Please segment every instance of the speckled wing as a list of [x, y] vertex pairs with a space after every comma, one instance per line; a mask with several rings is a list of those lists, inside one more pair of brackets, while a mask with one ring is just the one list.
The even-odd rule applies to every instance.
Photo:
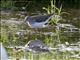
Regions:
[[48, 15], [40, 15], [34, 16], [30, 16], [26, 19], [31, 23], [32, 21], [33, 23], [36, 22], [34, 23], [38, 22], [36, 23], [45, 22], [50, 16], [54, 15], [52, 14]]

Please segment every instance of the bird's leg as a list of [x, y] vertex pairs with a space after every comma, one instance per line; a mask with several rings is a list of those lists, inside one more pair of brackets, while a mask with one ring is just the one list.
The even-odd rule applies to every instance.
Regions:
[[36, 32], [34, 33], [39, 34], [39, 29], [37, 27], [35, 30]]
[[34, 54], [33, 55], [33, 60], [39, 60], [39, 52], [38, 52]]
[[37, 33], [38, 35], [37, 28], [35, 28], [34, 31], [35, 35], [34, 36], [36, 40], [37, 38]]
[[38, 33], [38, 28], [36, 28], [36, 33]]
[[60, 34], [59, 36], [60, 32], [59, 34], [60, 30], [60, 28], [61, 27], [57, 26], [56, 31], [57, 35], [57, 39], [60, 45], [61, 41], [60, 40]]

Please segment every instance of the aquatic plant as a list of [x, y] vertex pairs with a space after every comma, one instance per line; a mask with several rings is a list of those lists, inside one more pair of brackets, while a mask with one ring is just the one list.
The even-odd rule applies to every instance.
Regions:
[[55, 4], [56, 2], [56, 0], [54, 0], [54, 2], [53, 4], [53, 0], [50, 0], [50, 6], [49, 4], [47, 8], [45, 7], [42, 8], [47, 11], [48, 14], [50, 14], [54, 13], [55, 14], [54, 19], [53, 17], [50, 21], [50, 23], [55, 24], [53, 23], [57, 24], [61, 19], [60, 16], [62, 13], [62, 4], [60, 8], [57, 8]]
[[[50, 22], [53, 27], [55, 23], [57, 25], [58, 23], [61, 19], [60, 17], [62, 13], [62, 4], [60, 8], [57, 8], [55, 4], [56, 2], [56, 0], [50, 0], [50, 6], [49, 4], [47, 8], [45, 7], [42, 8], [47, 11], [48, 14], [53, 14], [54, 12], [55, 16], [49, 21], [49, 24]], [[51, 36], [51, 40], [57, 40], [55, 41], [59, 43], [60, 43], [59, 31], [59, 27], [57, 26], [56, 33], [57, 34], [56, 39], [53, 38], [53, 36]], [[54, 41], [53, 43], [55, 43]], [[53, 4], [53, 2], [54, 2], [54, 3]]]
[[11, 0], [7, 0], [9, 1], [5, 0], [7, 1], [3, 0], [2, 0], [0, 2], [1, 4], [1, 8], [7, 8], [8, 9], [14, 7], [14, 2]]

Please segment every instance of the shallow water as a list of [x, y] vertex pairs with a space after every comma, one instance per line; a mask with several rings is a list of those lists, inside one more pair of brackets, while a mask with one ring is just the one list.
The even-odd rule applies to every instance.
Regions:
[[[2, 15], [1, 24], [1, 33], [0, 33], [2, 37], [1, 40], [2, 42], [3, 40], [3, 43], [7, 49], [8, 55], [8, 56], [13, 57], [10, 59], [16, 58], [14, 59], [18, 58], [14, 55], [17, 54], [19, 58], [19, 59], [23, 58], [25, 55], [26, 59], [35, 60], [35, 59], [40, 60], [57, 60], [61, 59], [63, 60], [65, 57], [65, 60], [70, 60], [68, 59], [77, 60], [75, 59], [79, 60], [80, 55], [79, 57], [78, 54], [80, 54], [80, 42], [79, 44], [80, 40], [80, 23], [79, 25], [80, 19], [80, 11], [76, 10], [68, 10], [66, 11], [70, 13], [70, 15], [64, 15], [63, 18], [65, 18], [61, 21], [59, 22], [62, 23], [66, 24], [70, 25], [69, 24], [76, 27], [74, 29], [73, 31], [71, 28], [67, 29], [63, 28], [64, 29], [60, 29], [58, 35], [56, 32], [56, 28], [52, 27], [43, 29], [36, 29], [38, 30], [30, 28], [25, 24], [23, 24], [24, 18], [24, 17], [23, 15], [20, 19], [19, 17], [21, 17], [16, 15], [18, 13], [14, 14], [14, 15], [10, 13], [11, 14], [2, 14], [1, 17]], [[16, 52], [12, 50], [15, 48], [7, 48], [8, 46], [13, 46], [11, 47], [18, 46], [23, 46], [30, 40], [34, 40], [36, 39], [41, 39], [44, 43], [53, 48], [55, 48], [52, 52], [52, 54], [46, 53], [41, 54], [43, 53], [41, 53], [37, 54], [37, 55], [30, 52], [26, 52], [20, 51], [22, 52]], [[68, 42], [68, 44], [65, 43]], [[13, 16], [15, 15], [15, 17]], [[60, 39], [60, 43], [59, 41]], [[8, 42], [5, 42], [6, 41]]]

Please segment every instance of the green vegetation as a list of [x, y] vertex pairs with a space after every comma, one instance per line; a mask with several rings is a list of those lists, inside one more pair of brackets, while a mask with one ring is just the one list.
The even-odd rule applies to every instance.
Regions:
[[[55, 14], [54, 18], [52, 18], [49, 22], [49, 24], [50, 22], [53, 27], [55, 22], [56, 26], [57, 25], [61, 19], [61, 17], [60, 17], [62, 13], [62, 6], [61, 4], [60, 8], [57, 8], [55, 4], [56, 4], [56, 0], [50, 0], [50, 3], [47, 8], [43, 7], [43, 9], [47, 11], [48, 14], [53, 14], [54, 13]], [[54, 37], [55, 36], [51, 36], [51, 40], [50, 38], [47, 40], [45, 41], [47, 41], [50, 39], [52, 43], [51, 43], [54, 47], [54, 45], [59, 44], [61, 43], [59, 34], [60, 34], [59, 28], [60, 27], [56, 28], [56, 33], [55, 31], [56, 35], [56, 37], [55, 35], [56, 39], [52, 37]], [[53, 4], [53, 2], [54, 2], [54, 3]], [[50, 42], [48, 42], [48, 43], [49, 43]], [[57, 44], [55, 44], [55, 43], [56, 43]]]
[[1, 7], [8, 9], [6, 8], [10, 9], [8, 8], [13, 8], [14, 6], [14, 2], [11, 0], [6, 0], [8, 1], [2, 0], [0, 2], [1, 3]]
[[9, 55], [13, 58], [11, 59], [17, 58], [22, 59], [20, 58], [24, 58], [32, 60], [53, 60], [51, 59], [56, 60], [80, 60], [79, 58], [73, 58], [69, 57], [72, 55], [68, 52], [62, 53], [57, 53], [57, 51], [53, 52], [52, 54], [50, 53], [40, 53], [34, 54], [30, 52], [26, 52], [20, 51], [22, 52], [17, 52], [17, 53], [11, 49], [8, 49], [9, 53]]
[[[23, 30], [23, 29], [27, 31], [28, 27], [22, 24], [21, 25], [11, 24], [12, 25], [8, 24], [2, 23], [0, 27], [1, 27], [0, 35], [1, 34], [0, 42], [3, 42], [4, 46], [22, 46], [20, 45], [24, 46], [29, 40], [33, 40], [37, 38], [40, 39], [42, 39], [43, 42], [49, 46], [54, 47], [58, 44], [62, 43], [67, 42], [71, 43], [76, 42], [80, 39], [80, 37], [77, 36], [80, 36], [80, 33], [69, 33], [63, 34], [62, 31], [58, 31], [60, 30], [55, 28], [54, 30], [52, 27], [52, 30], [46, 29], [42, 29], [40, 30], [40, 34], [33, 33], [35, 34], [30, 34], [30, 32], [24, 35], [25, 36], [20, 36], [16, 34], [17, 31], [22, 30]], [[11, 0], [2, 0], [0, 1], [2, 10], [6, 10], [10, 9], [9, 10], [11, 9], [16, 10], [17, 8], [17, 11], [21, 11], [21, 10], [30, 12], [30, 13], [39, 11], [41, 12], [45, 12], [49, 14], [55, 13], [56, 14], [54, 19], [53, 17], [49, 23], [53, 23], [52, 24], [53, 27], [54, 23], [56, 24], [61, 21], [59, 17], [61, 16], [61, 14], [65, 13], [61, 11], [66, 7], [71, 8], [80, 8], [80, 7], [77, 6], [80, 6], [80, 0], [45, 0], [47, 1], [43, 0], [30, 0], [32, 1], [25, 0], [27, 1], [23, 0], [16, 1], [14, 0], [15, 1]], [[8, 54], [10, 56], [16, 58], [18, 57], [21, 58], [25, 56], [27, 56], [24, 58], [27, 58], [31, 60], [37, 60], [35, 59], [40, 60], [80, 60], [80, 59], [76, 58], [72, 58], [68, 57], [70, 56], [70, 53], [67, 52], [63, 53], [59, 53], [56, 51], [51, 52], [53, 53], [42, 53], [34, 54], [30, 52], [26, 52], [20, 51], [22, 52], [17, 52], [17, 53], [11, 49], [7, 48]], [[18, 17], [16, 16], [17, 12], [13, 14], [12, 12], [12, 14], [8, 16], [4, 15], [1, 15], [4, 20], [4, 17], [7, 21], [8, 18], [14, 17]], [[56, 33], [56, 35], [55, 36], [51, 35], [47, 35], [47, 36], [41, 34], [42, 33], [47, 31], [50, 31]], [[31, 31], [35, 31], [35, 29], [31, 29]], [[23, 9], [20, 7], [25, 7], [25, 9]]]
[[[21, 6], [22, 7], [26, 7], [26, 10], [29, 11], [34, 11], [32, 12], [37, 11], [44, 11], [41, 9], [44, 5], [44, 7], [48, 7], [46, 6], [52, 2], [49, 0], [45, 0], [47, 1], [43, 0], [38, 1], [36, 0], [29, 0], [31, 1], [25, 0], [17, 0], [19, 1], [13, 0], [2, 0], [0, 2], [1, 4], [1, 8], [7, 8], [5, 9], [11, 8], [15, 10], [18, 9], [18, 10], [22, 10]], [[80, 1], [78, 0], [56, 0], [56, 1], [55, 5], [58, 7], [60, 7], [61, 3], [63, 6], [63, 8], [75, 8], [79, 9], [80, 7]], [[31, 9], [32, 8], [34, 9]], [[55, 0], [54, 0], [54, 1], [55, 1]]]
[[56, 16], [49, 21], [53, 24], [55, 24], [53, 23], [57, 24], [61, 18], [60, 17], [61, 13], [62, 15], [62, 4], [60, 8], [57, 8], [55, 4], [56, 2], [56, 0], [54, 0], [54, 2], [53, 4], [53, 0], [49, 0], [51, 1], [50, 6], [49, 4], [47, 8], [43, 7], [43, 9], [47, 11], [48, 14], [52, 14], [53, 13], [58, 15], [54, 15]]

